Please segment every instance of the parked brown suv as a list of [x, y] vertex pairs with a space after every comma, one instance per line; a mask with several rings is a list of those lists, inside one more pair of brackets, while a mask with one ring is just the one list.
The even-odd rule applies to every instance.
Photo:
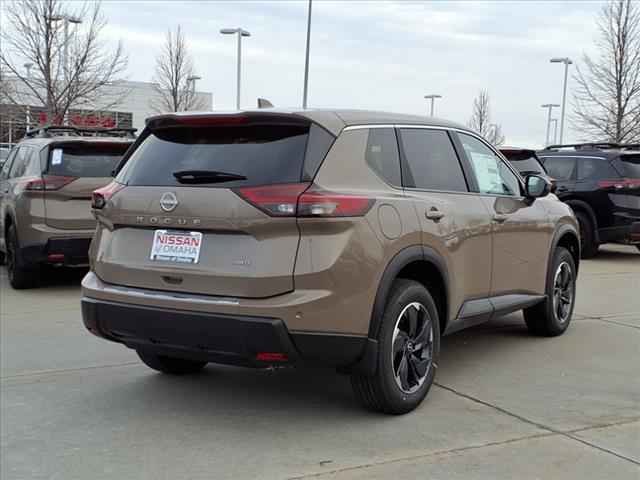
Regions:
[[28, 288], [37, 284], [39, 270], [46, 266], [79, 266], [88, 264], [88, 250], [96, 222], [91, 212], [90, 203], [92, 191], [109, 183], [114, 169], [133, 140], [135, 129], [121, 128], [81, 128], [70, 126], [50, 126], [31, 131], [10, 153], [0, 173], [0, 261], [6, 259], [9, 281], [14, 288]]
[[93, 193], [93, 208], [99, 223], [90, 250], [91, 270], [82, 282], [83, 323], [93, 334], [134, 348], [144, 363], [160, 372], [182, 374], [198, 371], [209, 362], [255, 367], [298, 365], [306, 360], [320, 361], [350, 375], [356, 396], [370, 409], [391, 413], [409, 412], [423, 400], [434, 378], [442, 335], [521, 309], [532, 334], [551, 336], [564, 333], [572, 317], [579, 252], [577, 224], [571, 209], [549, 193], [550, 183], [540, 176], [521, 177], [488, 142], [463, 126], [430, 118], [374, 112], [313, 110], [291, 111], [260, 110], [227, 114], [175, 114], [153, 117], [120, 164], [114, 183]]

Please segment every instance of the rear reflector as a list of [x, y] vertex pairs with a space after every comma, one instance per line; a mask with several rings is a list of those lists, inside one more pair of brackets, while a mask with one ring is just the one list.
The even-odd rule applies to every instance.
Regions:
[[76, 180], [76, 177], [59, 176], [43, 174], [41, 177], [31, 180], [26, 181], [24, 189], [31, 191], [55, 191], [67, 185]]
[[96, 327], [90, 327], [92, 328], [88, 328], [89, 332], [96, 336], [101, 337], [102, 336], [99, 331]]
[[65, 254], [61, 253], [53, 253], [48, 255], [48, 258], [52, 260], [64, 260], [65, 256]]
[[287, 356], [283, 353], [275, 352], [256, 352], [256, 360], [267, 361], [286, 361], [288, 360]]
[[113, 181], [106, 186], [96, 190], [92, 194], [91, 205], [93, 209], [102, 209], [106, 205], [110, 198], [114, 195], [119, 191], [125, 187], [125, 185]]
[[358, 196], [330, 192], [319, 189], [307, 183], [295, 183], [297, 184], [276, 185], [260, 187], [247, 187], [234, 190], [237, 194], [255, 206], [271, 216], [290, 217], [348, 217], [365, 215], [374, 203], [374, 199]]

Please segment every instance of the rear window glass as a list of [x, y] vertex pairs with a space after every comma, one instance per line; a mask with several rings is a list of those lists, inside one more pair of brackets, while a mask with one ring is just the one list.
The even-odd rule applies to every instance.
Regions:
[[622, 175], [627, 178], [640, 179], [640, 154], [635, 154], [631, 155], [624, 155], [619, 158], [619, 162], [616, 164], [621, 165]]
[[76, 145], [70, 144], [52, 145], [49, 152], [47, 174], [54, 175], [72, 177], [110, 177], [113, 171], [128, 148], [128, 144], [85, 145], [81, 144]]
[[531, 157], [524, 159], [514, 159], [507, 157], [512, 165], [517, 169], [519, 173], [534, 173], [543, 174], [546, 172], [542, 166], [535, 158]]
[[160, 129], [150, 133], [133, 153], [117, 177], [119, 182], [140, 186], [183, 186], [174, 176], [174, 172], [218, 172], [247, 178], [216, 182], [200, 182], [190, 186], [204, 186], [226, 188], [300, 182], [310, 126], [264, 125], [186, 128], [182, 127]]

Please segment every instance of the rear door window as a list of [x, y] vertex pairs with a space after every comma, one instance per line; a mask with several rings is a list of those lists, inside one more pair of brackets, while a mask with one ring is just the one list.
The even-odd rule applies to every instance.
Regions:
[[392, 186], [401, 187], [400, 161], [395, 129], [393, 128], [375, 128], [369, 130], [368, 138], [365, 155], [365, 160], [367, 164]]
[[[174, 186], [185, 185], [178, 181], [174, 173], [181, 172], [215, 172], [228, 174], [229, 181], [202, 181], [192, 185], [223, 188], [290, 183], [300, 182], [310, 126], [290, 125], [263, 125], [200, 127], [196, 128], [170, 127], [151, 131], [131, 156], [117, 177], [119, 182], [140, 186]], [[324, 152], [329, 149], [325, 141]]]
[[458, 158], [447, 132], [443, 130], [437, 130], [417, 128], [400, 129], [403, 156], [402, 167], [402, 180], [405, 187], [441, 191], [468, 192], [466, 181]]
[[94, 144], [54, 144], [50, 146], [48, 161], [47, 173], [51, 175], [71, 177], [110, 177], [129, 145], [112, 143]]
[[575, 180], [576, 176], [576, 167], [577, 161], [576, 157], [562, 156], [550, 156], [544, 161], [544, 165], [549, 175], [559, 181]]
[[578, 181], [594, 181], [612, 179], [616, 179], [620, 177], [613, 167], [610, 165], [609, 161], [602, 159], [578, 157]]

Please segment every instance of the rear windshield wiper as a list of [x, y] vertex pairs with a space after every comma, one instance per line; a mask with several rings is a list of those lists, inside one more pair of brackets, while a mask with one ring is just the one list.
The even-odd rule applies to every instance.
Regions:
[[173, 175], [179, 183], [188, 184], [217, 183], [242, 180], [247, 180], [246, 176], [226, 172], [203, 170], [184, 170], [173, 172]]

